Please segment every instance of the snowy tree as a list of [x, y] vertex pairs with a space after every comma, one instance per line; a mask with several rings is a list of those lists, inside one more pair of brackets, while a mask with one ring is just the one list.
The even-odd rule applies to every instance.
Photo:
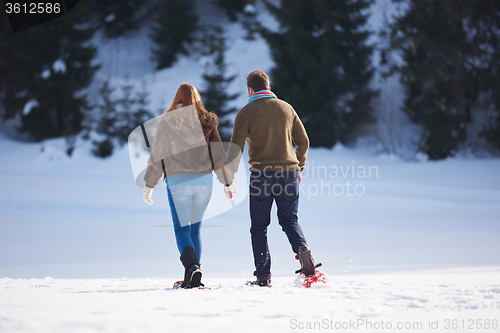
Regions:
[[374, 72], [370, 59], [373, 49], [367, 45], [367, 39], [371, 33], [365, 29], [367, 18], [366, 10], [372, 2], [371, 0], [352, 1], [348, 0], [282, 0], [279, 7], [269, 1], [265, 1], [267, 7], [280, 23], [280, 29], [276, 32], [261, 28], [261, 33], [268, 43], [275, 65], [271, 72], [271, 87], [278, 97], [291, 103], [301, 117], [308, 132], [312, 146], [332, 147], [338, 140], [346, 144], [354, 135], [356, 130], [360, 124], [372, 121], [370, 101], [376, 93], [368, 86]]
[[221, 8], [224, 9], [229, 19], [234, 22], [237, 21], [239, 12], [240, 13], [242, 13], [246, 5], [250, 1], [246, 0], [212, 0], [213, 4], [214, 3]]
[[149, 92], [148, 93], [147, 85], [144, 80], [142, 84], [141, 90], [136, 93], [135, 101], [136, 101], [134, 112], [131, 119], [132, 121], [130, 128], [133, 130], [134, 128], [156, 116], [150, 109]]
[[118, 101], [119, 111], [117, 119], [116, 130], [115, 136], [117, 139], [119, 144], [122, 145], [126, 143], [129, 135], [132, 130], [140, 124], [133, 124], [133, 116], [135, 112], [135, 106], [137, 102], [133, 95], [133, 91], [134, 87], [127, 79], [125, 84], [121, 88], [122, 96]]
[[228, 85], [235, 79], [236, 75], [226, 77], [227, 68], [224, 53], [227, 49], [223, 29], [219, 26], [206, 26], [203, 40], [205, 44], [203, 51], [208, 60], [205, 66], [205, 71], [203, 75], [204, 85], [204, 90], [199, 92], [208, 111], [213, 111], [218, 115], [221, 138], [226, 141], [230, 141], [231, 131], [231, 122], [227, 116], [237, 111], [235, 107], [229, 107], [227, 104], [238, 97], [238, 94], [231, 95], [227, 93]]
[[156, 64], [157, 70], [170, 67], [176, 60], [179, 54], [190, 55], [188, 45], [194, 42], [194, 35], [197, 30], [199, 17], [194, 13], [194, 2], [191, 0], [165, 0], [160, 3], [157, 14], [153, 21], [150, 36], [154, 44], [152, 51], [152, 57]]
[[[414, 122], [420, 125], [423, 131], [420, 148], [424, 152], [433, 160], [443, 159], [454, 155], [467, 140], [467, 125], [471, 122], [473, 106], [484, 92], [498, 91], [500, 24], [500, 3], [492, 1], [481, 1], [413, 0], [408, 3], [409, 7], [405, 14], [396, 18], [391, 28], [391, 48], [397, 50], [402, 56], [405, 64], [392, 66], [392, 72], [400, 73], [401, 80], [406, 90], [406, 98], [404, 102], [404, 109]], [[487, 138], [492, 139], [491, 132], [484, 132]], [[397, 4], [403, 0], [394, 0]], [[497, 110], [500, 105], [497, 100]]]
[[111, 155], [115, 146], [122, 146], [126, 143], [131, 132], [138, 126], [154, 117], [149, 108], [148, 94], [146, 85], [143, 81], [142, 90], [135, 92], [134, 87], [128, 80], [121, 88], [121, 96], [117, 98], [115, 92], [116, 88], [111, 87], [109, 80], [106, 80], [100, 89], [100, 94], [101, 100], [97, 107], [98, 119], [95, 125], [95, 131], [100, 135], [100, 139], [93, 141], [94, 147], [93, 154], [99, 157], [106, 157]]
[[89, 3], [94, 14], [103, 30], [105, 36], [109, 38], [115, 38], [125, 35], [129, 32], [138, 30], [151, 13], [152, 9], [147, 0], [129, 0], [125, 1], [121, 0], [90, 0]]
[[474, 4], [476, 9], [473, 13], [471, 20], [473, 26], [476, 33], [475, 39], [480, 46], [481, 52], [480, 60], [477, 64], [482, 66], [481, 76], [484, 78], [484, 90], [489, 104], [487, 108], [494, 110], [495, 115], [488, 119], [488, 123], [484, 125], [480, 135], [484, 138], [494, 147], [500, 150], [500, 3], [491, 1], [478, 2]]
[[139, 92], [134, 92], [134, 86], [127, 81], [126, 84], [121, 87], [122, 95], [118, 102], [119, 111], [117, 119], [118, 120], [117, 125], [116, 137], [120, 145], [124, 144], [128, 141], [128, 137], [133, 130], [138, 126], [154, 117], [149, 108], [149, 94], [147, 90], [147, 86], [145, 82], [142, 83], [142, 88]]
[[96, 132], [101, 135], [101, 140], [93, 140], [94, 147], [93, 152], [95, 156], [104, 158], [112, 155], [114, 146], [113, 143], [113, 138], [116, 137], [119, 132], [117, 128], [118, 116], [117, 108], [118, 102], [112, 97], [115, 88], [111, 87], [108, 78], [101, 87], [99, 91], [101, 100], [97, 107], [98, 115], [98, 121], [95, 127]]
[[257, 20], [257, 11], [255, 7], [251, 4], [247, 4], [244, 8], [243, 13], [241, 19], [241, 23], [244, 29], [246, 30], [247, 34], [243, 39], [250, 40], [255, 40], [255, 35], [258, 31], [260, 27], [259, 23]]
[[492, 145], [496, 148], [500, 150], [500, 111], [499, 113], [498, 110], [496, 115], [491, 122], [491, 123], [486, 124], [480, 134], [483, 137]]
[[27, 101], [35, 99], [39, 105], [31, 109], [29, 113], [21, 115], [22, 125], [21, 130], [27, 132], [37, 141], [53, 137], [72, 136], [81, 130], [83, 117], [91, 108], [87, 100], [87, 96], [80, 91], [88, 87], [98, 66], [92, 65], [92, 61], [96, 55], [96, 49], [89, 42], [97, 29], [88, 26], [89, 13], [85, 4], [74, 8], [71, 15], [65, 15], [42, 25], [14, 34], [3, 31], [0, 35], [0, 45], [5, 46], [0, 53], [0, 78], [5, 94], [2, 100], [7, 110], [5, 117], [11, 117], [22, 112], [23, 108]]

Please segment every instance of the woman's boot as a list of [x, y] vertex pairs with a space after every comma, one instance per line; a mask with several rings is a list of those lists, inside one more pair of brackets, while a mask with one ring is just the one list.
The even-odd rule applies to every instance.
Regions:
[[202, 273], [200, 269], [200, 265], [197, 258], [193, 247], [186, 247], [183, 253], [181, 254], [180, 259], [185, 268], [184, 281], [181, 286], [183, 288], [189, 288], [198, 287], [201, 285], [201, 281]]

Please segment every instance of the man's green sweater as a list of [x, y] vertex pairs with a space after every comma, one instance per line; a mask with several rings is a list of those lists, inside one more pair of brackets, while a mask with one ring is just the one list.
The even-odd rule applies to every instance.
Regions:
[[[250, 171], [302, 171], [306, 162], [309, 140], [303, 124], [292, 106], [286, 102], [275, 98], [262, 98], [248, 104], [237, 113], [234, 123], [230, 148], [228, 154], [230, 162], [244, 149], [245, 141], [249, 142], [248, 147]], [[295, 152], [292, 144], [296, 146]], [[239, 151], [234, 151], [237, 146]]]

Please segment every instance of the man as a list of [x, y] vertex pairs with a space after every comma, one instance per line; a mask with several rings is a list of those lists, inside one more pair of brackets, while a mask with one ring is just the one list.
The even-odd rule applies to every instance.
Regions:
[[[267, 75], [261, 71], [254, 71], [247, 76], [247, 83], [249, 98], [248, 104], [239, 111], [235, 118], [231, 143], [228, 155], [230, 162], [243, 151], [246, 140], [248, 143], [249, 162], [251, 174], [250, 181], [250, 196], [251, 238], [254, 257], [256, 282], [251, 283], [261, 286], [269, 286], [271, 274], [270, 270], [271, 260], [267, 240], [267, 228], [270, 223], [270, 213], [273, 202], [276, 202], [279, 222], [301, 264], [300, 271], [309, 276], [315, 274], [315, 265], [298, 220], [297, 213], [298, 209], [299, 185], [306, 160], [309, 141], [304, 127], [293, 107], [286, 102], [278, 99], [271, 89]], [[233, 184], [225, 188], [226, 193], [231, 199], [237, 188]], [[237, 170], [239, 163], [235, 163], [234, 174]], [[292, 144], [296, 146], [295, 152]]]

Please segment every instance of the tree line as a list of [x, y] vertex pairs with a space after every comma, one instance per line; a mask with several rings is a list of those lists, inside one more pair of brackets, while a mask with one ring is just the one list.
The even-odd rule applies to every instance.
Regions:
[[[372, 83], [377, 70], [385, 77], [398, 76], [405, 92], [402, 110], [421, 130], [418, 148], [434, 161], [455, 155], [472, 134], [477, 134], [492, 146], [500, 150], [500, 2], [493, 0], [392, 0], [394, 4], [404, 7], [381, 31], [369, 31], [367, 23], [374, 0], [211, 0], [227, 14], [229, 20], [241, 23], [247, 33], [245, 38], [251, 40], [260, 35], [268, 44], [274, 64], [270, 72], [272, 90], [295, 107], [308, 132], [312, 146], [331, 147], [338, 142], [349, 144], [363, 133], [364, 126], [377, 122], [372, 103], [379, 93]], [[147, 89], [134, 93], [132, 86], [112, 87], [106, 81], [100, 89], [101, 102], [91, 106], [82, 91], [89, 85], [99, 66], [92, 63], [97, 51], [89, 42], [99, 29], [108, 39], [125, 36], [150, 23], [151, 57], [158, 70], [174, 66], [180, 55], [189, 55], [195, 48], [208, 58], [202, 76], [205, 83], [200, 92], [208, 109], [216, 112], [221, 120], [221, 131], [226, 140], [230, 134], [231, 123], [228, 116], [238, 111], [228, 105], [238, 96], [227, 93], [227, 86], [236, 77], [227, 75], [225, 32], [221, 26], [201, 24], [196, 9], [198, 2], [194, 0], [88, 0], [77, 5], [74, 15], [67, 15], [38, 27], [14, 35], [4, 29], [0, 33], [0, 95], [4, 119], [21, 116], [22, 128], [38, 141], [54, 137], [71, 137], [86, 131], [95, 131], [101, 138], [95, 141], [95, 154], [104, 157], [112, 153], [113, 146], [123, 143], [125, 133], [153, 115], [147, 100]], [[269, 11], [279, 24], [279, 30], [270, 30], [258, 21], [256, 5]], [[487, 115], [477, 133], [471, 133], [468, 125], [479, 111]], [[387, 41], [383, 46], [372, 44], [374, 34]], [[90, 109], [98, 109], [99, 119], [88, 119]], [[27, 111], [25, 106], [29, 100], [36, 100], [38, 104]], [[115, 88], [121, 92], [121, 97], [114, 101], [111, 97]], [[380, 56], [380, 64], [372, 62], [377, 51]]]

